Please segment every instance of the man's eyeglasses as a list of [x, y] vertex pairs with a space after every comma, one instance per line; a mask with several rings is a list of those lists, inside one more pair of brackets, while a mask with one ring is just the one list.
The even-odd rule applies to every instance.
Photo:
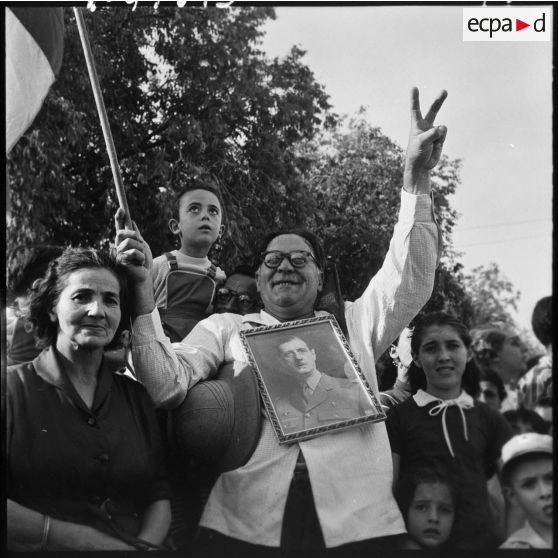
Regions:
[[301, 268], [308, 264], [309, 259], [313, 261], [318, 265], [317, 261], [313, 254], [307, 251], [298, 250], [300, 251], [293, 251], [289, 253], [278, 251], [267, 251], [262, 253], [261, 256], [263, 262], [265, 266], [271, 269], [275, 269], [279, 267], [285, 257], [294, 268]]
[[240, 306], [249, 306], [255, 302], [253, 298], [246, 294], [242, 294], [224, 287], [222, 287], [217, 291], [216, 302], [220, 304], [228, 304], [232, 299], [236, 299]]

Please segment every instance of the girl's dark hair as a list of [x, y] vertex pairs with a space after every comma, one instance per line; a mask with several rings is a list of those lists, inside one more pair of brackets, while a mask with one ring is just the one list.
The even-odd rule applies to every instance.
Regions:
[[296, 235], [301, 237], [309, 243], [312, 248], [314, 257], [316, 258], [317, 264], [320, 270], [325, 271], [326, 259], [324, 250], [320, 239], [313, 233], [306, 229], [298, 229], [283, 229], [269, 233], [263, 240], [260, 251], [257, 255], [258, 261], [254, 268], [258, 268], [261, 262], [260, 258], [260, 254], [266, 251], [268, 246], [274, 238], [283, 235]]
[[38, 347], [42, 348], [54, 345], [56, 341], [58, 330], [58, 323], [51, 320], [49, 314], [56, 304], [70, 274], [84, 268], [93, 268], [106, 269], [113, 273], [117, 279], [120, 286], [120, 298], [121, 320], [113, 339], [107, 347], [109, 349], [118, 344], [118, 339], [122, 331], [130, 328], [130, 299], [125, 268], [116, 262], [116, 256], [114, 251], [107, 252], [90, 248], [67, 248], [59, 257], [51, 261], [43, 277], [36, 280], [30, 290], [28, 305], [25, 309], [25, 315], [33, 326], [36, 340]]
[[414, 497], [417, 487], [421, 484], [442, 484], [447, 486], [453, 500], [454, 514], [454, 526], [456, 522], [459, 505], [459, 498], [458, 493], [452, 481], [448, 472], [441, 465], [427, 464], [423, 464], [402, 477], [397, 486], [395, 497], [405, 521], [407, 521], [408, 511]]
[[[432, 326], [448, 326], [454, 329], [457, 333], [467, 349], [471, 347], [472, 340], [468, 329], [460, 320], [449, 314], [442, 312], [433, 312], [422, 316], [421, 319], [416, 319], [411, 339], [411, 348], [414, 358], [418, 355], [420, 347], [427, 330]], [[473, 358], [467, 362], [464, 373], [462, 377], [462, 387], [467, 393], [473, 397], [477, 397], [480, 391], [479, 380], [479, 369]], [[412, 393], [416, 393], [420, 389], [425, 390], [427, 385], [425, 373], [422, 368], [418, 367], [413, 360], [409, 369], [409, 379]]]

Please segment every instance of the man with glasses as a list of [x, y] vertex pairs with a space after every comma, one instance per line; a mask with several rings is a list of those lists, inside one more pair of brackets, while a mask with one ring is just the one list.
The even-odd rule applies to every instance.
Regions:
[[261, 302], [257, 290], [256, 282], [253, 271], [248, 265], [241, 265], [236, 267], [223, 286], [216, 293], [214, 308], [214, 313], [222, 313], [229, 312], [244, 315], [259, 311], [261, 307]]
[[[348, 550], [358, 555], [394, 548], [406, 529], [391, 490], [393, 475], [389, 442], [384, 423], [365, 424], [290, 444], [279, 444], [269, 419], [264, 417], [257, 447], [246, 465], [220, 475], [211, 492], [199, 525], [211, 530], [203, 555], [278, 556], [278, 552], [339, 552], [343, 557]], [[255, 281], [264, 306], [261, 312], [244, 316], [229, 314], [213, 315], [200, 322], [182, 342], [171, 345], [164, 335], [154, 302], [149, 272], [150, 252], [138, 231], [123, 230], [123, 211], [118, 211], [116, 243], [123, 263], [128, 266], [135, 298], [134, 345], [133, 354], [137, 374], [157, 405], [170, 409], [178, 407], [194, 384], [212, 377], [224, 362], [248, 362], [240, 338], [240, 330], [326, 314], [313, 308], [324, 283], [325, 256], [318, 238], [308, 231], [289, 230], [273, 233], [265, 239]], [[421, 114], [417, 88], [413, 88], [411, 98], [411, 127], [404, 171], [399, 218], [383, 265], [358, 300], [344, 303], [349, 343], [374, 393], [379, 393], [374, 363], [431, 296], [438, 253], [438, 233], [431, 202], [430, 172], [439, 161], [446, 132], [445, 126], [434, 126], [434, 120], [447, 94], [445, 90], [439, 95], [424, 118]]]

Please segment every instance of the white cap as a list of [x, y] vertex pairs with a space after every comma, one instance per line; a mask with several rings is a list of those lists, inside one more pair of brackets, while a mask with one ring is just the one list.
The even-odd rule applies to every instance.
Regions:
[[502, 447], [500, 465], [501, 473], [510, 462], [523, 455], [534, 453], [544, 453], [552, 455], [553, 451], [553, 438], [549, 435], [530, 432], [514, 436]]

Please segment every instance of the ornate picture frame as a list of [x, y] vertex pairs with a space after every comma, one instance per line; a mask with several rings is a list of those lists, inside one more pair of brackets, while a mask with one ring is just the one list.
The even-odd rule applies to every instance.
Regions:
[[245, 352], [255, 373], [262, 399], [277, 436], [279, 443], [284, 444], [312, 438], [334, 430], [345, 429], [364, 423], [383, 421], [386, 416], [358, 364], [334, 316], [329, 315], [268, 326], [257, 327], [240, 333]]

